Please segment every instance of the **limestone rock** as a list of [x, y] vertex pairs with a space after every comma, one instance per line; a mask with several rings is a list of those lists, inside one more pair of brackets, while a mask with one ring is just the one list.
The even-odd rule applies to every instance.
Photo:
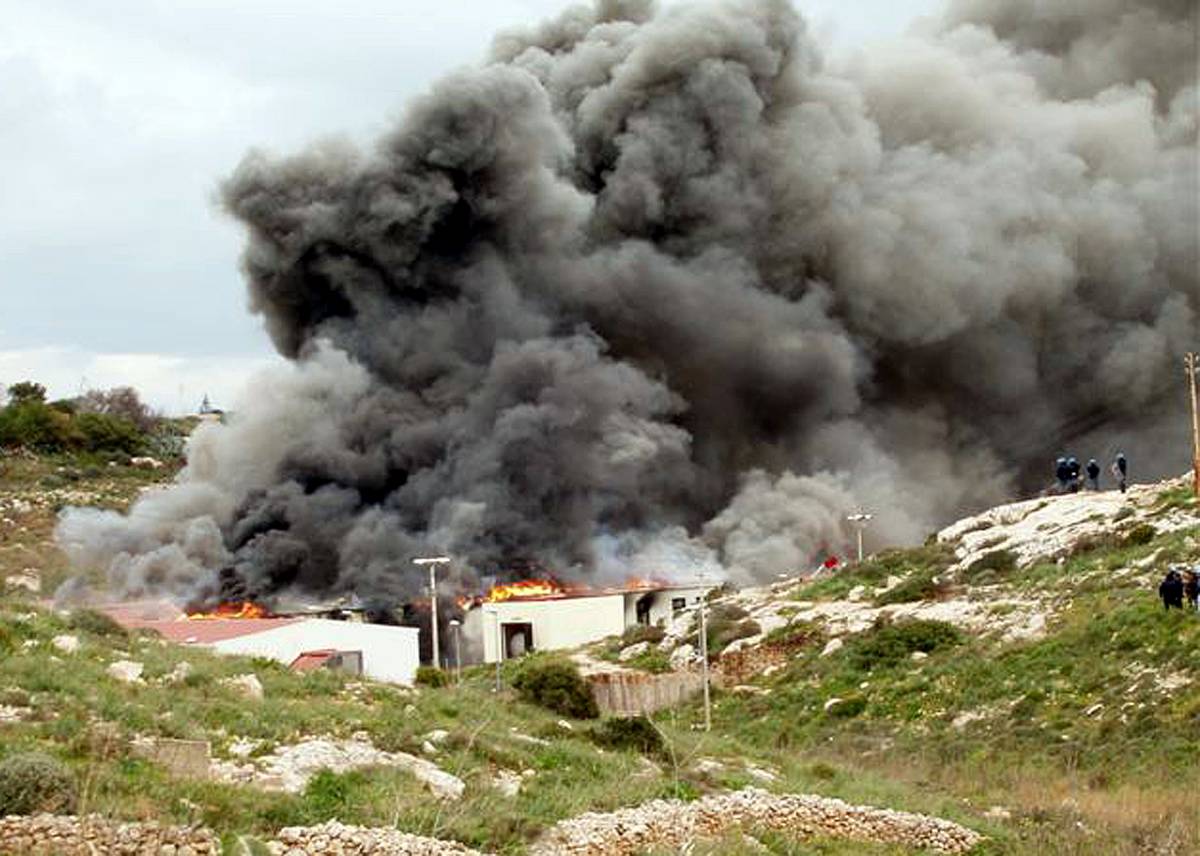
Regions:
[[226, 679], [221, 683], [241, 693], [245, 697], [252, 700], [262, 700], [264, 696], [264, 691], [261, 683], [254, 673], [246, 673]]
[[55, 649], [66, 654], [72, 654], [79, 650], [80, 644], [78, 637], [74, 635], [67, 634], [64, 634], [53, 637], [52, 644]]
[[124, 660], [119, 660], [109, 665], [106, 671], [109, 677], [124, 683], [140, 683], [142, 673], [144, 669], [144, 664], [139, 662]]
[[628, 646], [622, 649], [618, 655], [619, 662], [627, 662], [647, 652], [650, 647], [650, 643], [643, 641]]

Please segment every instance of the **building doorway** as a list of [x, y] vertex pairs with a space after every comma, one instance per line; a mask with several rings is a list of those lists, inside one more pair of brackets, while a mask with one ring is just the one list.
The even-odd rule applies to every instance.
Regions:
[[519, 657], [533, 650], [533, 632], [531, 623], [503, 623], [501, 626], [504, 649], [503, 658], [508, 659]]

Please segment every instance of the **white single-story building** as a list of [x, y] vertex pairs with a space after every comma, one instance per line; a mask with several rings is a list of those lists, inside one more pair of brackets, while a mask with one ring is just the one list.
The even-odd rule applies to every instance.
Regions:
[[483, 602], [468, 610], [464, 617], [463, 635], [475, 642], [484, 662], [493, 663], [499, 658], [509, 659], [531, 651], [575, 648], [609, 636], [620, 635], [629, 627], [639, 624], [654, 626], [667, 623], [676, 613], [699, 602], [712, 586], [682, 585], [579, 593], [560, 593], [537, 597], [517, 597], [497, 602]]
[[323, 652], [328, 659], [351, 664], [367, 678], [412, 686], [419, 665], [418, 628], [300, 616], [259, 618], [189, 618], [174, 605], [152, 602], [139, 604], [117, 604], [101, 609], [121, 624], [132, 629], [151, 629], [170, 641], [181, 644], [203, 646], [219, 653], [267, 657], [290, 667], [305, 655]]

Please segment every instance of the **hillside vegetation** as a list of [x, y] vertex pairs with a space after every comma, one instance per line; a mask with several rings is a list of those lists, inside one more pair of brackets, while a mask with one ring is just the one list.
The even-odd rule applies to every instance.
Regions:
[[[228, 852], [255, 852], [283, 828], [335, 820], [371, 827], [392, 827], [497, 853], [524, 853], [557, 822], [591, 811], [607, 811], [660, 798], [694, 799], [752, 785], [772, 792], [817, 794], [944, 817], [984, 834], [977, 853], [1180, 854], [1200, 851], [1196, 794], [1200, 788], [1200, 617], [1164, 612], [1153, 591], [1166, 562], [1200, 562], [1200, 531], [1192, 499], [1175, 484], [1129, 498], [1130, 513], [1104, 511], [1106, 527], [1076, 525], [1080, 537], [1038, 559], [1014, 535], [981, 551], [975, 548], [983, 530], [1006, 531], [1003, 521], [913, 550], [889, 551], [835, 577], [722, 596], [729, 631], [722, 648], [782, 652], [772, 666], [714, 693], [713, 730], [706, 734], [699, 702], [653, 716], [653, 739], [644, 727], [564, 716], [519, 697], [512, 684], [527, 663], [506, 663], [499, 699], [489, 667], [466, 671], [462, 685], [410, 690], [320, 672], [298, 675], [268, 661], [218, 657], [123, 631], [87, 612], [56, 612], [43, 599], [64, 577], [64, 561], [50, 540], [55, 513], [63, 503], [123, 507], [142, 487], [170, 476], [123, 466], [90, 468], [68, 458], [19, 456], [0, 463], [0, 579], [36, 576], [40, 591], [11, 581], [0, 599], [0, 761], [36, 752], [67, 765], [75, 811], [122, 819], [204, 824], [222, 836]], [[409, 766], [384, 762], [339, 772], [308, 770], [303, 786], [289, 791], [248, 775], [175, 776], [141, 749], [150, 737], [210, 740], [215, 771], [269, 764], [314, 737], [430, 762], [464, 784], [460, 798], [439, 797]], [[746, 829], [696, 844], [690, 853], [904, 854], [905, 846], [793, 837], [765, 829]], [[663, 647], [689, 638], [690, 627], [672, 627], [643, 659], [647, 669], [664, 669]], [[109, 671], [120, 660], [143, 664], [140, 678], [126, 683]], [[250, 698], [233, 678], [251, 673], [261, 682], [263, 698]]]

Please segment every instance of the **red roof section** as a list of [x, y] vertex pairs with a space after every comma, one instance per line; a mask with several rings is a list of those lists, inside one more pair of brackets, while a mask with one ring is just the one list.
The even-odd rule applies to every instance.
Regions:
[[196, 644], [211, 644], [230, 639], [251, 635], [302, 621], [302, 618], [266, 618], [262, 619], [182, 619], [178, 620], [145, 622], [139, 627], [159, 632], [167, 640], [179, 643]]
[[188, 619], [183, 611], [173, 604], [165, 601], [143, 601], [100, 605], [98, 610], [108, 615], [124, 627], [133, 630], [153, 630], [169, 641], [186, 644], [211, 644], [229, 639], [250, 635], [304, 620], [304, 618], [267, 618], [253, 619], [219, 618]]
[[289, 665], [290, 669], [303, 672], [316, 670], [322, 667], [337, 653], [337, 649], [323, 649], [313, 651], [303, 652]]

